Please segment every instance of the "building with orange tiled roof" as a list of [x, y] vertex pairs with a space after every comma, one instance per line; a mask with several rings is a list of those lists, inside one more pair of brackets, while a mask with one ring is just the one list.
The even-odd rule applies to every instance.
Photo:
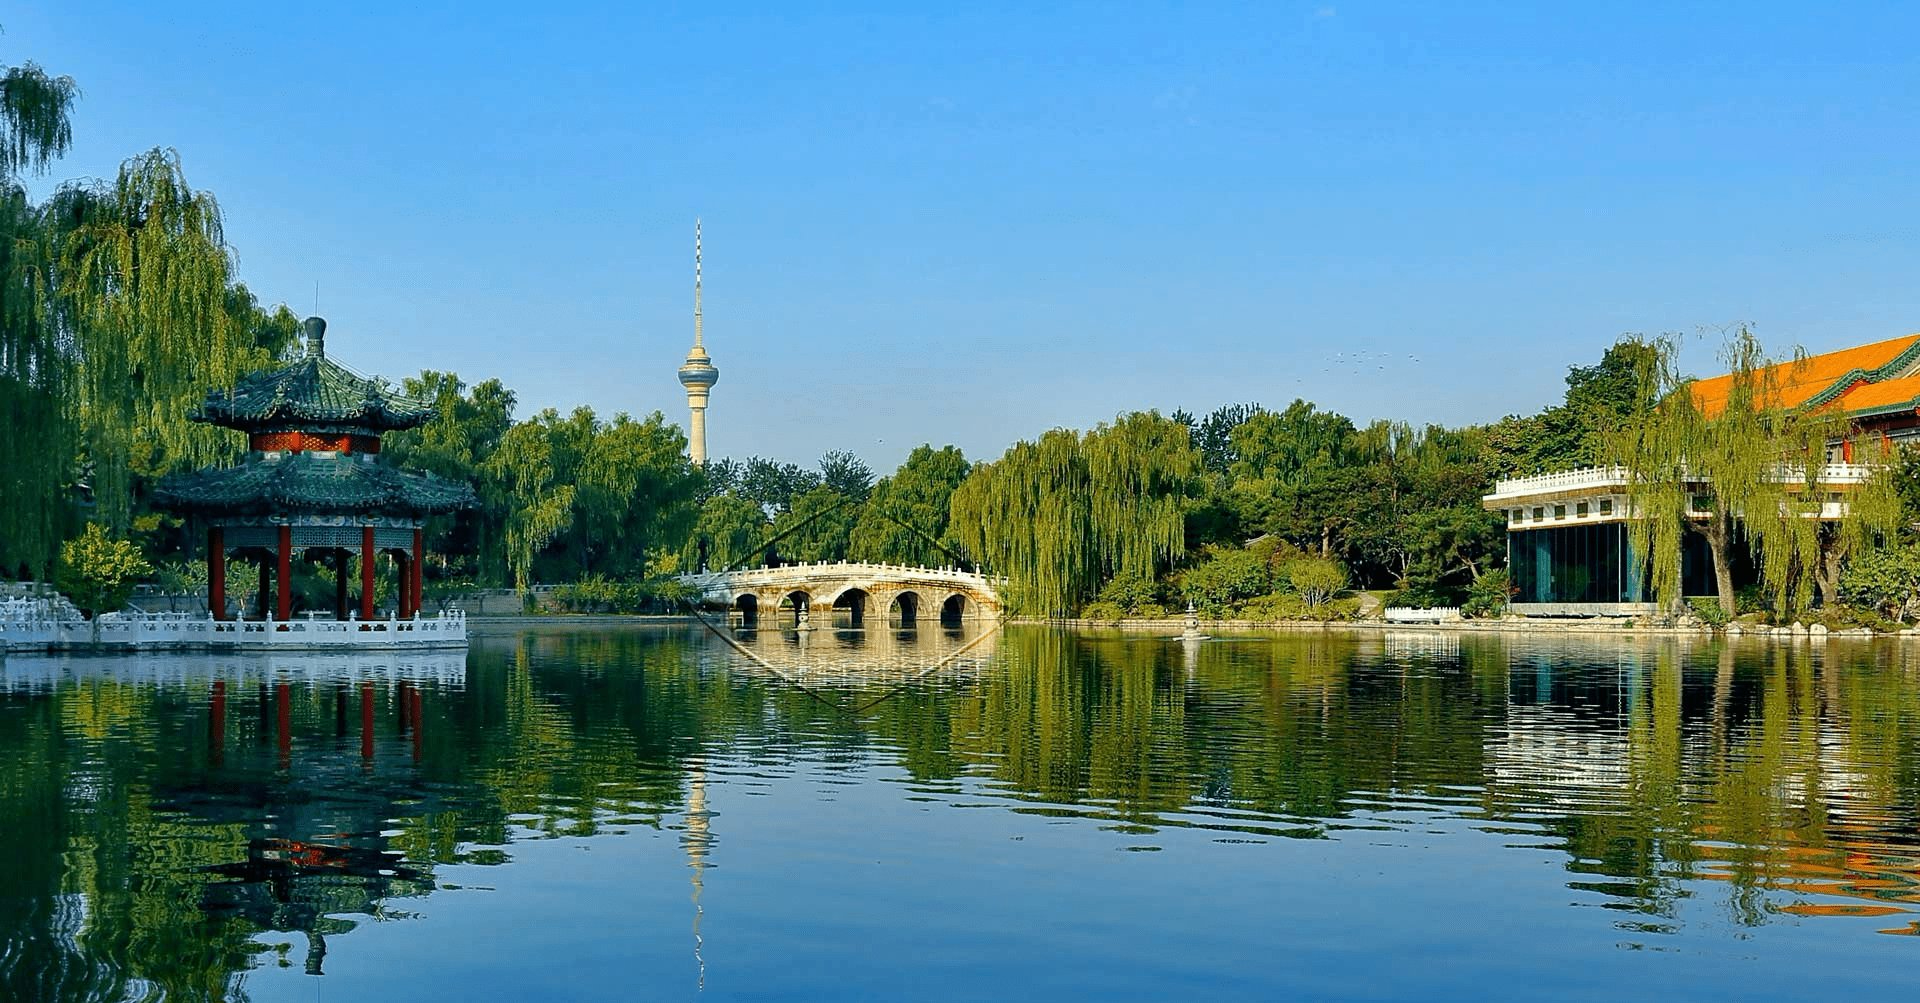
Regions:
[[[1645, 557], [1634, 552], [1628, 531], [1628, 471], [1622, 468], [1593, 468], [1499, 481], [1482, 502], [1487, 509], [1503, 514], [1507, 522], [1509, 570], [1516, 595], [1511, 609], [1522, 615], [1593, 616], [1637, 615], [1654, 611], [1644, 584]], [[1920, 443], [1920, 333], [1767, 366], [1756, 373], [1755, 390], [1773, 407], [1838, 410], [1848, 418], [1853, 435], [1877, 435], [1894, 444]], [[1824, 495], [1818, 518], [1834, 521], [1846, 515], [1846, 493], [1867, 479], [1871, 469], [1854, 463], [1850, 441], [1834, 442], [1821, 478]], [[1710, 555], [1697, 535], [1689, 533], [1682, 561], [1682, 589], [1688, 595], [1713, 595]], [[1724, 409], [1735, 382], [1730, 374], [1695, 381], [1690, 387], [1696, 401], [1709, 416]], [[1735, 561], [1736, 582], [1754, 579], [1751, 561]]]
[[[1837, 402], [1851, 413], [1850, 396], [1859, 389], [1920, 374], [1920, 333], [1833, 352], [1814, 355], [1765, 367], [1755, 372], [1755, 382], [1772, 406], [1793, 408], [1827, 406]], [[1692, 386], [1695, 399], [1707, 413], [1713, 414], [1724, 408], [1734, 377], [1729, 374], [1695, 381]]]

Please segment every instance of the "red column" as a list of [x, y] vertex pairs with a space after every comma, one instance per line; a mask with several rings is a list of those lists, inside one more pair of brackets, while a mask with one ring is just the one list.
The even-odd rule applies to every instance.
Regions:
[[282, 621], [289, 620], [291, 615], [291, 526], [282, 524], [278, 529], [278, 547], [276, 573], [276, 619]]
[[226, 620], [226, 570], [223, 528], [217, 526], [209, 529], [208, 541], [209, 607], [213, 620]]
[[363, 527], [361, 555], [361, 620], [370, 620], [374, 618], [376, 557], [374, 546], [374, 530], [372, 526]]
[[422, 605], [423, 589], [423, 564], [424, 536], [422, 528], [415, 528], [413, 532], [413, 549], [410, 567], [412, 588], [410, 593], [411, 605], [410, 615], [419, 611]]

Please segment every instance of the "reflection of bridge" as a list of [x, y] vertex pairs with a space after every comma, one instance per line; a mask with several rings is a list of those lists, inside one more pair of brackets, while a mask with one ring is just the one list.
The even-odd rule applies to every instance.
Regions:
[[1002, 612], [1002, 604], [989, 579], [973, 572], [886, 564], [837, 562], [685, 575], [679, 580], [698, 591], [701, 603], [735, 610], [744, 623], [756, 624], [762, 615], [779, 616], [792, 625], [831, 625], [838, 613], [850, 626], [864, 626], [869, 616], [908, 628], [935, 619], [944, 622], [995, 618]]

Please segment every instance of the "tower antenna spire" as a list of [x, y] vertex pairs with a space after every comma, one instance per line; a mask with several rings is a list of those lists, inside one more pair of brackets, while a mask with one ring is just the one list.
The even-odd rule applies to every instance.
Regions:
[[703, 465], [706, 460], [705, 416], [711, 389], [718, 381], [719, 373], [704, 348], [702, 306], [702, 228], [700, 220], [696, 218], [695, 241], [694, 325], [695, 331], [694, 344], [677, 374], [686, 391], [689, 409], [688, 442], [689, 455], [694, 465]]
[[696, 217], [695, 249], [694, 262], [695, 267], [694, 308], [695, 347], [703, 346], [702, 299], [702, 228], [700, 218]]

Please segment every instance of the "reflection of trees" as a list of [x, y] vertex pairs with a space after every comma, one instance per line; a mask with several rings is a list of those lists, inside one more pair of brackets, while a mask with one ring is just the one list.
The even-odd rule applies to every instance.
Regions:
[[1569, 882], [1650, 930], [1679, 923], [1702, 878], [1724, 882], [1735, 919], [1760, 923], [1777, 911], [1836, 911], [1834, 895], [1871, 909], [1920, 903], [1911, 832], [1920, 792], [1920, 664], [1907, 649], [1522, 639], [1470, 635], [1444, 646], [1412, 638], [1321, 632], [1199, 644], [1008, 628], [987, 671], [865, 682], [838, 677], [844, 693], [806, 693], [772, 675], [733, 671], [730, 652], [692, 631], [552, 631], [475, 646], [463, 682], [376, 683], [367, 690], [375, 730], [363, 756], [358, 687], [296, 680], [287, 689], [283, 752], [278, 691], [248, 682], [228, 686], [222, 740], [214, 742], [207, 681], [146, 684], [81, 679], [0, 694], [0, 999], [98, 999], [165, 991], [169, 998], [218, 999], [242, 994], [245, 972], [288, 938], [307, 937], [307, 965], [359, 916], [394, 913], [389, 901], [432, 891], [437, 865], [500, 862], [511, 840], [662, 823], [689, 808], [692, 766], [719, 756], [758, 763], [886, 757], [925, 785], [1004, 797], [1019, 810], [1083, 815], [1131, 827], [1201, 826], [1271, 835], [1327, 835], [1349, 825], [1392, 826], [1405, 808], [1454, 814], [1499, 832], [1544, 834], [1567, 855]]

